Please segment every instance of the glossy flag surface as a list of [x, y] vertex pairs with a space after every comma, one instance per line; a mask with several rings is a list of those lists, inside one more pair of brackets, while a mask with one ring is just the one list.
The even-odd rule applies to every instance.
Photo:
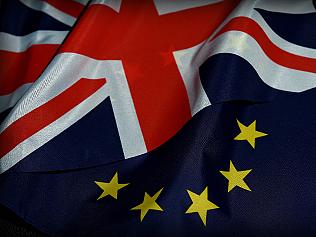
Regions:
[[316, 217], [315, 196], [316, 192], [314, 120], [316, 113], [313, 107], [316, 83], [316, 16], [315, 3], [310, 0], [295, 1], [279, 0], [244, 1], [224, 0], [173, 1], [161, 0], [75, 0], [3, 0], [0, 8], [0, 203], [40, 231], [51, 236], [98, 236], [108, 234], [116, 236], [156, 236], [182, 235], [213, 236], [234, 234], [267, 235], [313, 234], [316, 230], [313, 224]]

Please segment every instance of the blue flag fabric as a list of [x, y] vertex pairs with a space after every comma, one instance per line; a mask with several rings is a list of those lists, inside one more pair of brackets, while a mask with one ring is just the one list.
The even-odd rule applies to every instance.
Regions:
[[[315, 1], [222, 0], [198, 1], [138, 1], [136, 8], [133, 0], [112, 1], [102, 0], [37, 1], [19, 0], [5, 0], [0, 3], [0, 204], [45, 235], [52, 236], [252, 236], [316, 236], [316, 201], [316, 113], [313, 106], [316, 96], [316, 29], [314, 25], [316, 18]], [[7, 235], [4, 229], [0, 223], [0, 236]]]
[[[176, 234], [187, 236], [221, 236], [248, 234], [259, 236], [278, 235], [312, 235], [316, 232], [315, 225], [316, 165], [315, 158], [315, 125], [314, 101], [316, 97], [316, 89], [298, 95], [288, 96], [273, 103], [255, 104], [245, 101], [228, 102], [206, 108], [189, 122], [181, 132], [160, 148], [145, 155], [128, 160], [111, 164], [83, 169], [45, 172], [25, 172], [19, 171], [18, 165], [1, 176], [0, 184], [1, 192], [0, 201], [38, 229], [53, 236], [96, 236], [107, 234], [114, 236], [172, 236]], [[207, 219], [205, 227], [198, 213], [185, 213], [192, 203], [187, 190], [200, 195], [206, 187], [209, 200], [220, 208], [207, 211]], [[247, 126], [256, 120], [256, 129], [269, 135], [255, 139], [256, 150], [252, 148], [248, 142], [234, 139], [240, 132], [236, 119]], [[252, 170], [243, 180], [251, 191], [236, 186], [228, 193], [228, 179], [219, 171], [228, 171], [231, 161], [237, 170]], [[109, 182], [117, 171], [119, 183], [130, 183], [119, 191], [117, 200], [109, 195], [97, 200], [103, 191], [93, 181]], [[140, 222], [140, 211], [129, 210], [142, 202], [146, 191], [151, 196], [163, 189], [156, 201], [164, 211], [150, 210]]]

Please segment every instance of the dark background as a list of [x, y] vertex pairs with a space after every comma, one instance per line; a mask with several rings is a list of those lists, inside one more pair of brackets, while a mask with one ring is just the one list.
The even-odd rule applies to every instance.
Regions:
[[8, 209], [0, 205], [0, 236], [3, 237], [23, 237], [42, 237], [47, 236], [39, 232], [31, 226], [27, 224], [20, 218]]
[[[42, 233], [41, 233], [31, 226], [26, 223], [12, 212], [8, 209], [0, 205], [0, 237], [4, 237], [8, 236], [13, 237], [42, 237], [47, 236]], [[316, 9], [316, 0], [313, 0], [313, 2]], [[1, 0], [0, 1], [0, 6], [1, 4]]]

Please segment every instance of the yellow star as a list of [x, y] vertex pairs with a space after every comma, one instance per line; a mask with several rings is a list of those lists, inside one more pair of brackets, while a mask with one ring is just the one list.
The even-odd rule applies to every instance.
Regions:
[[230, 166], [229, 171], [220, 171], [221, 174], [227, 179], [228, 179], [228, 192], [230, 192], [233, 188], [237, 186], [248, 191], [251, 191], [249, 187], [245, 182], [244, 180], [245, 178], [252, 170], [237, 171], [235, 167], [232, 162], [231, 160], [230, 162]]
[[240, 134], [235, 137], [234, 140], [247, 140], [250, 145], [255, 149], [255, 139], [261, 137], [268, 135], [268, 134], [262, 132], [256, 131], [256, 120], [248, 126], [243, 125], [242, 123], [237, 120], [238, 125], [240, 129]]
[[208, 187], [206, 187], [203, 192], [199, 195], [189, 190], [187, 190], [188, 193], [191, 199], [192, 203], [191, 205], [186, 212], [186, 214], [189, 213], [193, 213], [197, 212], [199, 215], [204, 225], [206, 226], [207, 212], [209, 210], [220, 208], [218, 206], [208, 200]]
[[140, 218], [141, 220], [142, 221], [149, 210], [154, 210], [163, 211], [163, 209], [158, 205], [156, 201], [163, 189], [162, 187], [153, 197], [152, 197], [145, 192], [144, 199], [142, 203], [130, 209], [133, 210], [140, 210], [141, 212]]
[[128, 185], [129, 185], [129, 183], [121, 184], [118, 183], [118, 172], [116, 172], [109, 183], [104, 182], [100, 182], [96, 181], [95, 182], [103, 191], [103, 193], [99, 196], [97, 200], [98, 200], [108, 195], [112, 196], [113, 198], [117, 199], [117, 195], [119, 190], [124, 187]]

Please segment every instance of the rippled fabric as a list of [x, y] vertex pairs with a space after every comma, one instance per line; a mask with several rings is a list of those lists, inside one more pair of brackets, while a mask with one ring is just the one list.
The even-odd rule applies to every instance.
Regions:
[[22, 0], [0, 3], [1, 18], [9, 20], [11, 24], [0, 24], [0, 213], [0, 236], [17, 234], [59, 236], [291, 236], [315, 236], [316, 191], [315, 132], [316, 67], [315, 32], [313, 25], [316, 14], [315, 1], [307, 0], [297, 1], [273, 0], [243, 1], [219, 0], [180, 1], [150, 0], [92, 1], [61, 1], [56, 0], [36, 1]]

